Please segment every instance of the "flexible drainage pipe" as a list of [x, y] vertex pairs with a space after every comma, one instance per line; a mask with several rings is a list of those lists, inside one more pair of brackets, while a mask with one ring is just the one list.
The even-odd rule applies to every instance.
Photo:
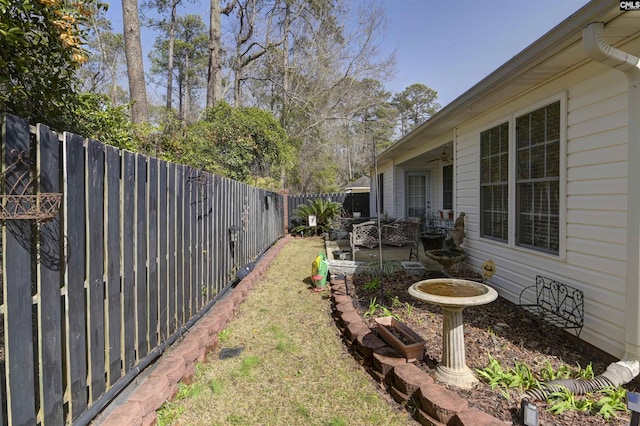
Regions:
[[617, 387], [627, 383], [634, 378], [632, 370], [623, 364], [615, 363], [611, 363], [604, 373], [592, 379], [570, 379], [554, 380], [541, 384], [541, 388], [528, 390], [523, 398], [527, 399], [546, 400], [551, 393], [561, 391], [568, 390], [577, 395], [581, 395], [603, 389], [607, 387]]
[[[628, 303], [627, 308], [627, 349], [622, 360], [611, 364], [604, 373], [592, 379], [574, 379], [550, 381], [542, 384], [540, 389], [533, 389], [526, 392], [523, 399], [534, 399], [545, 400], [552, 392], [568, 390], [578, 395], [599, 390], [611, 386], [615, 387], [628, 383], [640, 374], [640, 358], [636, 333], [633, 331], [638, 329], [640, 321], [637, 308], [634, 304], [638, 297], [637, 267], [638, 263], [637, 242], [633, 248], [628, 249], [628, 271], [632, 271], [627, 282]], [[632, 151], [640, 141], [640, 122], [632, 117], [633, 111], [640, 111], [640, 59], [606, 43], [603, 36], [604, 26], [603, 22], [591, 22], [583, 30], [583, 42], [589, 56], [605, 65], [622, 72], [629, 78], [629, 138], [628, 143], [630, 147], [629, 161], [637, 157]], [[630, 193], [629, 198], [629, 211], [638, 203], [638, 196]], [[637, 224], [631, 220], [628, 227], [629, 235], [638, 235], [633, 230], [637, 229]], [[627, 215], [632, 216], [631, 211]]]

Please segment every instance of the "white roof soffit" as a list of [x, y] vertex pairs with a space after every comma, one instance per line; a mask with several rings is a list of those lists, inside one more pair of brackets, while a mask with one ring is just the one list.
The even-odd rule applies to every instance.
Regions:
[[378, 160], [383, 161], [395, 158], [442, 134], [508, 100], [571, 68], [590, 60], [582, 44], [582, 29], [591, 22], [600, 21], [606, 24], [619, 17], [621, 24], [608, 34], [605, 24], [605, 35], [612, 46], [640, 31], [640, 13], [619, 11], [619, 0], [593, 0], [562, 22], [442, 109], [422, 124], [379, 155]]

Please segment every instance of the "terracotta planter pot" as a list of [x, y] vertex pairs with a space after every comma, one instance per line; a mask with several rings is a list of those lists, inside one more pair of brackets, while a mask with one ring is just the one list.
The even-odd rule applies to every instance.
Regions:
[[[394, 350], [407, 359], [407, 363], [417, 360], [421, 360], [424, 355], [424, 350], [425, 340], [403, 323], [390, 316], [375, 319], [378, 333], [384, 342], [391, 346]], [[396, 333], [400, 335], [402, 338], [397, 337]]]

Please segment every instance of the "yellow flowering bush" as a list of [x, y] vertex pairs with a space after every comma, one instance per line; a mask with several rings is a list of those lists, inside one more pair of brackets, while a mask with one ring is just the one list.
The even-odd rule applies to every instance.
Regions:
[[62, 123], [74, 123], [74, 112], [78, 105], [75, 70], [87, 61], [87, 53], [84, 49], [84, 39], [92, 12], [105, 7], [96, 0], [0, 0], [0, 67], [3, 71], [0, 75], [0, 111], [6, 111], [23, 117], [33, 122], [38, 121], [59, 129], [63, 127]]

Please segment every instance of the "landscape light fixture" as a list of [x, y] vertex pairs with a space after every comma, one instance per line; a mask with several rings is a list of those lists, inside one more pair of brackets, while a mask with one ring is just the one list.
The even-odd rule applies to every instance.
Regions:
[[522, 400], [521, 407], [523, 415], [523, 422], [525, 426], [538, 426], [538, 412], [537, 408], [534, 404], [528, 401]]

